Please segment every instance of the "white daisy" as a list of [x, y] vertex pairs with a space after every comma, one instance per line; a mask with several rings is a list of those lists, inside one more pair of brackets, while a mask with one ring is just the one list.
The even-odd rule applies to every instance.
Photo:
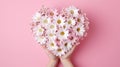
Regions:
[[46, 16], [42, 16], [44, 17], [41, 17], [41, 24], [43, 27], [47, 27], [47, 26], [51, 21], [52, 20], [48, 17]]
[[78, 14], [79, 9], [75, 8], [77, 7], [71, 6], [67, 8], [66, 7], [66, 11], [70, 14], [76, 17], [77, 15], [78, 17], [79, 12]]
[[40, 22], [41, 14], [38, 12], [37, 11], [33, 17], [32, 16], [33, 22]]
[[69, 20], [68, 18], [67, 24], [70, 25], [75, 25], [75, 20], [71, 18]]
[[85, 31], [84, 25], [77, 25], [74, 29], [74, 30], [76, 33], [76, 35], [83, 36]]
[[53, 17], [54, 15], [54, 17], [57, 16], [58, 13], [56, 9], [53, 10], [52, 8], [49, 14], [51, 14], [49, 15]]
[[43, 36], [35, 36], [35, 40], [42, 45], [46, 43], [47, 39]]
[[63, 47], [60, 47], [55, 50], [53, 52], [54, 55], [59, 56], [65, 55], [65, 51], [61, 48]]
[[64, 23], [65, 20], [62, 16], [58, 16], [54, 18], [55, 21], [58, 26], [62, 26], [66, 23]]
[[81, 16], [78, 18], [77, 17], [77, 22], [80, 23], [85, 23], [85, 17], [83, 15]]
[[58, 36], [58, 39], [62, 40], [67, 39], [67, 38], [69, 35], [69, 31], [62, 28], [60, 29], [59, 29], [56, 35]]
[[67, 23], [66, 21], [64, 27], [63, 25], [64, 29], [70, 29], [68, 28], [73, 27], [73, 24], [74, 26], [76, 21], [73, 19], [71, 18], [67, 20]]
[[47, 44], [47, 48], [50, 50], [57, 50], [58, 47], [54, 40], [49, 40], [49, 42]]
[[66, 53], [68, 51], [72, 48], [72, 42], [67, 40], [68, 41], [64, 41], [62, 45], [62, 46]]
[[47, 27], [47, 29], [51, 30], [50, 31], [54, 32], [58, 29], [57, 28], [55, 23], [50, 23]]
[[38, 36], [38, 35], [42, 35], [44, 32], [44, 28], [43, 28], [39, 25], [33, 28], [33, 33]]
[[47, 36], [46, 36], [48, 39], [55, 40], [56, 38], [55, 32], [50, 30], [47, 30], [46, 33]]

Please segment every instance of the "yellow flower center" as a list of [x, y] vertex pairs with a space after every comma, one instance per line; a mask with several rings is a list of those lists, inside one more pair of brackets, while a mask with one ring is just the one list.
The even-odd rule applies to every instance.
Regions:
[[45, 18], [44, 23], [48, 23], [48, 20], [46, 19]]
[[57, 23], [60, 24], [61, 22], [60, 18], [59, 20], [58, 18]]
[[69, 11], [71, 12], [69, 13], [74, 14], [74, 11], [72, 10]]
[[54, 35], [51, 33], [48, 35], [52, 37]]
[[66, 27], [64, 24], [63, 28], [65, 29]]
[[69, 44], [67, 43], [63, 44], [66, 46]]
[[71, 24], [73, 22], [70, 20], [69, 19], [68, 24]]
[[81, 21], [78, 17], [77, 21], [80, 22]]
[[53, 16], [55, 14], [52, 12], [50, 12], [50, 15]]
[[59, 52], [61, 52], [63, 50], [59, 48], [59, 49], [56, 50]]
[[62, 32], [59, 34], [63, 35], [66, 33]]
[[44, 30], [40, 29], [39, 28], [39, 32], [42, 32]]
[[52, 46], [54, 46], [54, 43], [49, 44]]
[[77, 28], [78, 33], [80, 30], [80, 28]]
[[53, 29], [54, 27], [54, 25], [51, 25], [50, 28]]

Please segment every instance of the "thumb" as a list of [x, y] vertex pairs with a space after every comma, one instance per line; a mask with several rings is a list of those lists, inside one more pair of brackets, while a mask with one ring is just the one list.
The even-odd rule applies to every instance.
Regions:
[[66, 58], [70, 56], [71, 56], [71, 55], [75, 49], [75, 47], [78, 45], [73, 45], [73, 46], [70, 51], [67, 52], [69, 53], [65, 53], [67, 54], [59, 58]]

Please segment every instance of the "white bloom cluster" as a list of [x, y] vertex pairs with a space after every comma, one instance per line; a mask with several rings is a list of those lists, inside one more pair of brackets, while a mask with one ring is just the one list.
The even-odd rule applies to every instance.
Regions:
[[61, 9], [63, 10], [58, 12], [55, 8], [55, 10], [53, 9], [42, 7], [39, 11], [38, 10], [35, 14], [32, 19], [33, 19], [32, 25], [35, 25], [33, 26], [32, 27], [32, 31], [35, 37], [35, 39], [39, 44], [44, 45], [45, 45], [47, 49], [48, 47], [48, 50], [52, 50], [50, 51], [52, 52], [57, 56], [61, 56], [67, 53], [73, 46], [73, 45], [77, 45], [78, 41], [79, 43], [81, 38], [82, 39], [85, 35], [87, 33], [89, 22], [85, 14], [79, 9], [73, 6], [70, 6], [70, 7], [63, 9]]

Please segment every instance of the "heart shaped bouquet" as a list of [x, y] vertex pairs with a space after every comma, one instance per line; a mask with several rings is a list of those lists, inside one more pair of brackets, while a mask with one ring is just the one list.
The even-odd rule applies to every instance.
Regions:
[[65, 54], [70, 51], [73, 46], [73, 45], [77, 45], [80, 44], [80, 40], [84, 38], [86, 36], [87, 32], [87, 31], [89, 28], [89, 23], [88, 18], [87, 18], [85, 13], [84, 13], [79, 9], [73, 6], [70, 6], [70, 7], [62, 9], [61, 11], [57, 11], [56, 9], [52, 9], [44, 7], [42, 7], [39, 11], [38, 10], [35, 14], [32, 19], [33, 19], [33, 21], [31, 25], [31, 29], [35, 38], [35, 39], [39, 44], [44, 45], [45, 45], [46, 48], [51, 51], [54, 55], [59, 56], [65, 55]]

